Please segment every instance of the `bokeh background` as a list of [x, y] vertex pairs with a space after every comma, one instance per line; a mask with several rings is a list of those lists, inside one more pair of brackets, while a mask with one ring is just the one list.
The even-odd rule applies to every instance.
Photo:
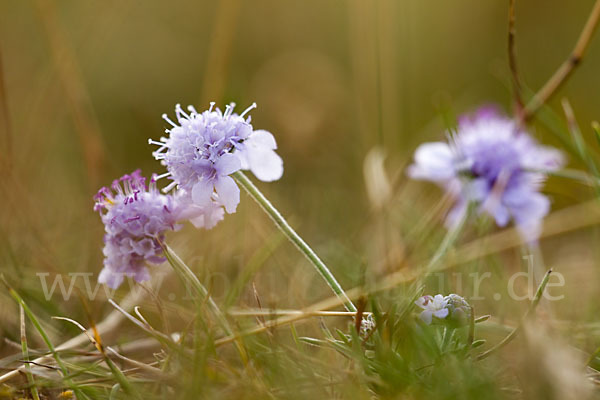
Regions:
[[[259, 186], [322, 257], [347, 288], [371, 281], [430, 256], [444, 230], [440, 190], [428, 184], [407, 182], [403, 171], [418, 143], [442, 139], [446, 125], [457, 115], [492, 102], [511, 113], [511, 100], [507, 54], [507, 0], [337, 0], [101, 1], [3, 0], [0, 4], [0, 158], [2, 162], [0, 208], [0, 269], [42, 315], [83, 316], [78, 299], [45, 301], [36, 273], [100, 272], [103, 225], [92, 209], [92, 196], [99, 187], [139, 167], [146, 175], [164, 170], [152, 157], [147, 138], [160, 138], [166, 126], [160, 114], [173, 114], [175, 103], [194, 104], [199, 111], [213, 101], [220, 105], [235, 101], [240, 111], [255, 101], [259, 107], [251, 113], [254, 126], [272, 131], [286, 166], [282, 181]], [[211, 231], [199, 231], [188, 227], [168, 239], [222, 302], [235, 280], [245, 272], [249, 277], [235, 306], [271, 307], [300, 308], [329, 295], [327, 288], [291, 245], [281, 240], [271, 222], [244, 193], [239, 210]], [[538, 89], [569, 54], [594, 1], [531, 0], [517, 3], [517, 55], [524, 83], [532, 90]], [[600, 278], [597, 266], [597, 211], [589, 207], [574, 213], [584, 227], [541, 240], [544, 262], [566, 276], [565, 299], [555, 304], [556, 318], [577, 326], [596, 317]], [[550, 104], [560, 118], [560, 96], [569, 97], [591, 151], [597, 148], [589, 123], [600, 116], [600, 40], [593, 40], [582, 65]], [[510, 273], [525, 269], [518, 244], [490, 258], [466, 261], [458, 272], [490, 271], [500, 287]], [[593, 189], [559, 178], [552, 178], [546, 187], [558, 211], [594, 198]], [[0, 291], [0, 337], [18, 338], [18, 311], [6, 294]], [[527, 304], [488, 298], [477, 306], [499, 317], [514, 315]], [[530, 127], [540, 141], [561, 147], [557, 134], [537, 121]], [[173, 277], [161, 288], [163, 298], [175, 293], [173, 304], [184, 304], [178, 282]], [[497, 232], [491, 225], [469, 231], [464, 243]], [[101, 299], [91, 303], [94, 316], [99, 319], [111, 308]], [[52, 326], [55, 335], [65, 334], [71, 327]], [[0, 353], [15, 351], [0, 342]], [[444, 291], [457, 290], [449, 278]], [[558, 231], [565, 220], [553, 219]], [[569, 167], [581, 167], [574, 159]], [[466, 280], [462, 291], [470, 292]]]

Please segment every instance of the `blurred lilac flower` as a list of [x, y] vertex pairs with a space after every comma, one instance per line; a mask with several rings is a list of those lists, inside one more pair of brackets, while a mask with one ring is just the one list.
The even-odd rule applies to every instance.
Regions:
[[434, 296], [427, 295], [423, 296], [416, 300], [415, 304], [424, 310], [420, 314], [420, 319], [427, 324], [431, 324], [434, 316], [439, 319], [444, 319], [449, 315], [448, 302], [446, 298], [440, 294]]
[[228, 105], [223, 112], [211, 103], [210, 109], [199, 114], [192, 106], [188, 107], [189, 115], [178, 104], [175, 109], [177, 124], [163, 114], [163, 118], [173, 126], [166, 131], [170, 137], [163, 137], [158, 141], [148, 141], [160, 147], [152, 155], [167, 167], [168, 172], [159, 177], [169, 176], [172, 181], [163, 191], [169, 191], [175, 186], [187, 192], [192, 203], [201, 208], [214, 208], [213, 202], [223, 205], [228, 213], [234, 213], [240, 200], [240, 190], [230, 175], [241, 169], [247, 169], [253, 172], [258, 179], [265, 181], [275, 181], [283, 175], [283, 161], [275, 152], [277, 145], [272, 134], [263, 130], [253, 130], [250, 117], [244, 116], [257, 105], [252, 105], [240, 115], [233, 113], [234, 105]]
[[95, 202], [94, 210], [99, 212], [105, 227], [104, 244], [104, 267], [99, 276], [99, 283], [105, 283], [112, 288], [119, 287], [125, 276], [133, 277], [138, 282], [150, 279], [146, 263], [159, 264], [165, 261], [159, 241], [164, 240], [165, 231], [180, 229], [176, 221], [188, 219], [197, 226], [211, 228], [223, 217], [223, 209], [214, 203], [201, 207], [191, 204], [185, 192], [179, 193], [175, 196], [161, 194], [156, 187], [155, 176], [151, 179], [148, 188], [139, 170], [114, 181], [111, 189], [102, 187], [94, 198]]
[[441, 142], [425, 143], [418, 147], [414, 156], [414, 164], [409, 167], [408, 174], [414, 179], [427, 180], [437, 183], [457, 198], [455, 206], [447, 218], [447, 225], [452, 227], [459, 222], [469, 203], [479, 204], [479, 212], [484, 212], [493, 217], [498, 226], [506, 226], [512, 217], [524, 238], [529, 241], [535, 241], [539, 235], [543, 218], [550, 210], [550, 200], [539, 192], [548, 172], [559, 169], [564, 163], [563, 155], [556, 149], [540, 145], [531, 137], [513, 120], [501, 115], [495, 108], [485, 107], [471, 116], [464, 116], [460, 118], [456, 134], [450, 134], [449, 143]]

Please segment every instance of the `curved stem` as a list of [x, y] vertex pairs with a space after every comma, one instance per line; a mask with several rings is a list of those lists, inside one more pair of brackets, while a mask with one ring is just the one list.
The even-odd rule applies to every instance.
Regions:
[[523, 322], [528, 318], [532, 316], [542, 296], [550, 276], [552, 272], [552, 268], [546, 272], [546, 273], [539, 286], [537, 290], [533, 300], [529, 308], [523, 318], [523, 321], [501, 341], [491, 348], [475, 357], [475, 360], [478, 361], [486, 358], [490, 355], [503, 347], [509, 343], [515, 338], [517, 334], [523, 327]]
[[260, 191], [246, 176], [243, 172], [237, 171], [232, 176], [260, 206], [269, 216], [283, 233], [310, 262], [314, 266], [336, 295], [344, 301], [345, 308], [349, 311], [356, 312], [356, 308], [343, 289], [325, 264], [312, 249], [293, 229], [279, 212]]
[[[195, 274], [171, 248], [165, 243], [159, 240], [159, 243], [167, 260], [176, 272], [182, 281], [184, 285], [190, 284], [195, 293], [194, 297], [199, 305], [206, 305], [209, 310], [222, 328], [226, 335], [233, 336], [234, 333], [227, 319], [210, 295], [207, 289], [202, 284]], [[237, 349], [244, 364], [247, 364], [248, 359], [246, 351], [241, 341], [237, 340], [236, 345]]]
[[600, 0], [597, 0], [571, 54], [555, 72], [542, 88], [536, 93], [526, 106], [521, 116], [525, 122], [529, 120], [541, 106], [547, 102], [565, 82], [574, 70], [580, 63], [588, 47], [600, 20]]

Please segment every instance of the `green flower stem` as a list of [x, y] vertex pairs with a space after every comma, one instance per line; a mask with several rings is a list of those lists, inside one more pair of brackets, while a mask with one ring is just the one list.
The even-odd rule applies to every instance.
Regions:
[[[208, 291], [193, 272], [171, 248], [163, 242], [159, 241], [162, 248], [163, 252], [169, 263], [173, 268], [184, 284], [191, 284], [195, 294], [195, 298], [198, 304], [203, 306], [206, 305], [227, 336], [233, 336], [234, 332], [225, 316], [217, 305], [213, 300]], [[247, 355], [241, 340], [237, 339], [235, 343], [243, 363], [246, 364], [248, 360]]]
[[455, 226], [448, 230], [438, 248], [429, 262], [424, 268], [425, 276], [439, 271], [438, 267], [440, 263], [459, 237], [463, 230], [468, 219], [472, 212], [474, 206], [471, 202], [467, 207], [461, 216], [459, 221]]
[[211, 297], [207, 290], [193, 272], [169, 246], [162, 242], [160, 242], [167, 260], [179, 276], [184, 284], [191, 284], [199, 304], [206, 304], [216, 320], [227, 335], [232, 335], [233, 331], [224, 315]]
[[546, 272], [542, 281], [537, 289], [534, 297], [528, 309], [523, 318], [521, 323], [513, 330], [502, 340], [497, 344], [488, 350], [476, 356], [475, 359], [477, 361], [482, 360], [486, 358], [506, 345], [512, 341], [523, 327], [524, 321], [528, 319], [533, 317], [536, 308], [541, 299], [552, 272], [552, 268]]
[[260, 206], [266, 212], [276, 225], [317, 270], [333, 291], [344, 303], [346, 309], [351, 312], [356, 312], [357, 310], [333, 275], [324, 263], [306, 242], [297, 234], [280, 213], [260, 191], [243, 172], [239, 171], [231, 175]]

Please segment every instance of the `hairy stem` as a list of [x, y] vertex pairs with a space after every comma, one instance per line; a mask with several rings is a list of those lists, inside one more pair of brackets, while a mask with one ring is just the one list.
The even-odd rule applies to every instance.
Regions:
[[[207, 306], [211, 313], [223, 330], [228, 336], [232, 336], [234, 332], [225, 316], [218, 306], [214, 301], [207, 290], [194, 273], [170, 247], [163, 242], [159, 241], [165, 256], [184, 284], [191, 284], [195, 294], [195, 298], [199, 305]], [[236, 345], [243, 363], [247, 364], [247, 355], [241, 341], [236, 341]]]
[[308, 244], [297, 234], [280, 213], [260, 191], [246, 176], [243, 172], [239, 171], [232, 175], [234, 178], [260, 206], [266, 212], [276, 225], [284, 234], [309, 261], [317, 270], [337, 296], [344, 301], [345, 308], [349, 311], [353, 312], [357, 311], [356, 307], [348, 297], [329, 269]]
[[523, 327], [523, 323], [528, 317], [532, 316], [542, 296], [550, 276], [553, 270], [551, 269], [547, 271], [538, 288], [530, 306], [523, 318], [523, 321], [500, 342], [488, 350], [476, 356], [475, 360], [479, 361], [486, 358], [509, 343], [515, 338], [517, 334]]

